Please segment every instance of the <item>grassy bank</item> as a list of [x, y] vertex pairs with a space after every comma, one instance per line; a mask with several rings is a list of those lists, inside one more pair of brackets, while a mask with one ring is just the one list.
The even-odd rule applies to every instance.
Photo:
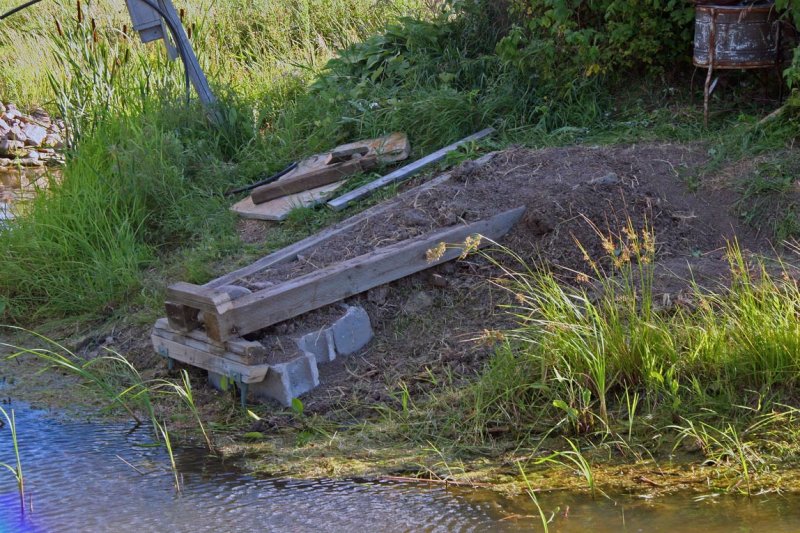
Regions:
[[[570, 12], [542, 14], [537, 1], [529, 11], [471, 1], [440, 5], [402, 1], [341, 0], [240, 6], [234, 2], [179, 5], [200, 59], [221, 99], [222, 126], [210, 127], [198, 105], [184, 102], [182, 68], [166, 60], [162, 45], [142, 45], [130, 31], [122, 3], [44, 3], [3, 22], [1, 29], [0, 94], [21, 103], [46, 105], [67, 118], [73, 143], [62, 180], [35, 201], [14, 232], [0, 234], [0, 302], [8, 319], [34, 321], [73, 315], [108, 318], [128, 307], [156, 309], [168, 279], [203, 282], [216, 273], [213, 264], [236, 253], [243, 261], [313, 229], [331, 217], [311, 212], [297, 214], [287, 232], [275, 232], [274, 242], [248, 249], [233, 236], [234, 221], [222, 192], [282, 168], [291, 161], [346, 141], [406, 130], [417, 156], [491, 124], [500, 130], [500, 145], [516, 142], [534, 145], [650, 139], [711, 140], [719, 161], [785, 145], [795, 128], [781, 120], [765, 128], [754, 125], [751, 113], [765, 113], [765, 106], [752, 102], [753, 80], [730, 86], [740, 114], [718, 113], [710, 131], [699, 127], [700, 117], [684, 87], [690, 71], [681, 39], [689, 34], [691, 19], [686, 10], [655, 5], [634, 15], [629, 9], [589, 20], [593, 29], [577, 24]], [[639, 88], [625, 83], [627, 72], [638, 67], [645, 83]], [[591, 32], [609, 35], [588, 49], [581, 44]], [[628, 46], [630, 29], [644, 24], [648, 28]], [[776, 223], [784, 233], [793, 231], [792, 219]], [[591, 11], [596, 15], [612, 8], [603, 2]]]
[[[0, 311], [4, 320], [36, 326], [51, 320], [150, 323], [162, 307], [164, 286], [178, 280], [197, 283], [317, 229], [337, 215], [303, 210], [254, 246], [239, 240], [224, 190], [278, 170], [291, 161], [346, 141], [406, 130], [418, 156], [487, 125], [500, 130], [491, 147], [670, 140], [705, 143], [711, 161], [692, 183], [697, 187], [715, 171], [738, 160], [752, 160], [736, 209], [746, 220], [783, 240], [798, 234], [798, 212], [790, 193], [796, 185], [791, 147], [798, 132], [791, 105], [783, 116], [761, 125], [757, 120], [779, 104], [773, 100], [758, 101], [759, 85], [745, 75], [734, 75], [721, 85], [709, 128], [688, 86], [691, 73], [685, 45], [692, 18], [658, 1], [641, 10], [600, 1], [579, 21], [570, 10], [541, 11], [546, 2], [530, 2], [530, 10], [501, 11], [498, 3], [452, 2], [443, 13], [436, 2], [346, 0], [241, 4], [230, 1], [184, 6], [184, 21], [221, 102], [222, 126], [212, 128], [199, 105], [184, 100], [181, 68], [165, 60], [160, 46], [144, 47], [129, 32], [122, 4], [44, 4], [0, 26], [0, 98], [45, 107], [64, 115], [73, 131], [64, 173], [0, 239]], [[600, 469], [609, 478], [618, 464], [634, 464], [639, 477], [656, 467], [664, 475], [708, 459], [715, 469], [680, 474], [693, 481], [714, 478], [713, 487], [754, 492], [761, 486], [781, 486], [780, 470], [796, 466], [798, 420], [796, 382], [800, 374], [800, 333], [796, 321], [800, 295], [792, 270], [758, 263], [731, 249], [730, 282], [726, 287], [693, 287], [677, 306], [658, 301], [651, 290], [654, 235], [620, 227], [617, 234], [603, 234], [611, 258], [591, 258], [577, 280], [567, 283], [528, 257], [521, 257], [498, 283], [514, 295], [515, 330], [487, 332], [496, 350], [479, 376], [431, 376], [427, 393], [412, 395], [404, 382], [386, 385], [390, 399], [369, 406], [367, 419], [285, 412], [277, 437], [247, 430], [254, 417], [233, 415], [229, 398], [208, 401], [208, 413], [220, 419], [219, 435], [250, 433], [247, 451], [269, 453], [268, 472], [337, 475], [375, 468], [444, 478], [478, 473], [487, 481], [516, 479], [521, 468], [544, 486], [543, 467], [575, 471], [594, 490]], [[550, 487], [576, 480], [554, 477]]]

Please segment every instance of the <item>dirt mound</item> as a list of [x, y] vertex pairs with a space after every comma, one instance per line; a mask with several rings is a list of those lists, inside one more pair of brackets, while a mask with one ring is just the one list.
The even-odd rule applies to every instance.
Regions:
[[747, 246], [758, 246], [728, 213], [728, 203], [718, 196], [709, 201], [687, 190], [684, 180], [706, 160], [702, 147], [667, 144], [650, 144], [639, 146], [594, 148], [574, 147], [540, 150], [514, 149], [497, 154], [488, 164], [478, 165], [468, 163], [455, 170], [451, 180], [418, 195], [396, 202], [392, 209], [379, 217], [374, 217], [316, 247], [292, 262], [259, 273], [241, 282], [249, 288], [257, 290], [428, 232], [463, 222], [473, 222], [519, 206], [528, 207], [523, 220], [505, 240], [505, 244], [527, 259], [541, 260], [556, 266], [579, 271], [586, 266], [580, 244], [594, 259], [605, 254], [596, 231], [617, 233], [630, 221], [636, 229], [651, 227], [657, 237], [658, 257], [664, 259], [679, 256], [698, 256], [723, 247], [735, 234]]
[[[711, 195], [690, 191], [686, 179], [696, 173], [708, 157], [700, 145], [647, 144], [613, 147], [571, 147], [534, 150], [515, 148], [497, 154], [486, 164], [467, 163], [456, 169], [449, 181], [415, 195], [397, 198], [392, 207], [309, 251], [293, 263], [283, 264], [240, 282], [256, 290], [424, 233], [462, 222], [473, 222], [519, 206], [527, 207], [524, 217], [501, 242], [529, 262], [543, 262], [571, 276], [587, 269], [583, 249], [594, 259], [608, 255], [598, 234], [618, 233], [629, 223], [638, 231], [649, 226], [656, 236], [657, 280], [660, 290], [667, 293], [685, 288], [687, 276], [711, 279], [725, 274], [724, 249], [735, 236], [743, 248], [758, 251], [769, 250], [769, 242], [760, 242], [729, 213], [735, 195], [720, 190]], [[352, 298], [368, 310], [377, 336], [366, 353], [322, 369], [322, 386], [307, 397], [306, 405], [313, 410], [324, 410], [349, 397], [388, 402], [387, 391], [401, 379], [414, 391], [432, 380], [428, 368], [455, 370], [455, 375], [468, 376], [480, 368], [492, 349], [473, 341], [483, 330], [511, 325], [508, 315], [495, 309], [508, 297], [485, 282], [498, 272], [482, 258], [472, 258], [442, 266]], [[261, 338], [309, 330], [328, 312], [323, 309], [261, 332]]]

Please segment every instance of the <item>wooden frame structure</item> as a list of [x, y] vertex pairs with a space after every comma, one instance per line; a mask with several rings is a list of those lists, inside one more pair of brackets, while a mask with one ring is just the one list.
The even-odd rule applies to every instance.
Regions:
[[[156, 351], [171, 361], [176, 360], [231, 378], [241, 385], [244, 403], [248, 384], [263, 381], [270, 367], [262, 363], [267, 350], [260, 343], [247, 341], [241, 337], [251, 333], [456, 258], [463, 253], [463, 244], [469, 236], [482, 235], [479, 246], [485, 246], [505, 235], [521, 217], [525, 208], [519, 207], [476, 222], [442, 228], [414, 238], [399, 242], [253, 293], [232, 283], [274, 266], [296, 260], [298, 255], [388, 210], [404, 197], [413, 197], [449, 179], [448, 173], [400, 195], [393, 201], [377, 205], [326, 230], [258, 260], [250, 265], [220, 277], [202, 286], [185, 283], [176, 283], [168, 288], [165, 306], [167, 317], [158, 321], [153, 330], [152, 339]], [[431, 257], [427, 252], [441, 244], [448, 244], [438, 257]]]

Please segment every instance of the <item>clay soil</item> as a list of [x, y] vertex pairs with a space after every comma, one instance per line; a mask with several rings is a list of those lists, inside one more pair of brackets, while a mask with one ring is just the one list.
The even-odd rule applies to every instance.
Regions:
[[[709, 285], [723, 280], [727, 269], [725, 249], [734, 238], [744, 250], [755, 253], [772, 253], [772, 243], [743, 226], [730, 212], [737, 195], [715, 181], [714, 189], [690, 190], [686, 182], [699, 174], [708, 157], [702, 145], [643, 144], [630, 146], [552, 148], [540, 150], [514, 148], [498, 153], [483, 166], [468, 162], [453, 171], [451, 180], [419, 194], [395, 198], [390, 209], [316, 247], [295, 261], [263, 272], [240, 283], [254, 291], [443, 227], [480, 220], [519, 206], [527, 207], [522, 219], [501, 242], [530, 264], [547, 265], [566, 282], [574, 282], [579, 272], [588, 272], [582, 247], [594, 260], [605, 256], [598, 233], [619, 233], [629, 220], [636, 230], [651, 227], [656, 237], [656, 290], [669, 299], [687, 288], [690, 278]], [[325, 413], [340, 405], [359, 406], [397, 401], [388, 393], [402, 381], [414, 393], [425, 392], [444, 372], [457, 380], [469, 380], [483, 367], [493, 348], [480, 340], [483, 331], [512, 326], [514, 322], [501, 307], [509, 297], [489, 281], [501, 273], [485, 259], [476, 256], [446, 264], [351, 298], [347, 303], [363, 306], [369, 313], [376, 337], [363, 352], [320, 367], [321, 386], [303, 398], [308, 410]], [[262, 331], [255, 337], [274, 345], [273, 337], [292, 336], [316, 329], [340, 310], [332, 306]], [[518, 267], [505, 254], [497, 253], [499, 261]]]

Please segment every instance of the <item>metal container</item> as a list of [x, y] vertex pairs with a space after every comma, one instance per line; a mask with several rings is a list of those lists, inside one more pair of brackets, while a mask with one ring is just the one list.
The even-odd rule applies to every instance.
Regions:
[[700, 67], [712, 67], [716, 69], [741, 69], [774, 67], [785, 58], [781, 39], [781, 26], [776, 8], [772, 1], [758, 4], [730, 5], [696, 5], [694, 49], [694, 65]]

